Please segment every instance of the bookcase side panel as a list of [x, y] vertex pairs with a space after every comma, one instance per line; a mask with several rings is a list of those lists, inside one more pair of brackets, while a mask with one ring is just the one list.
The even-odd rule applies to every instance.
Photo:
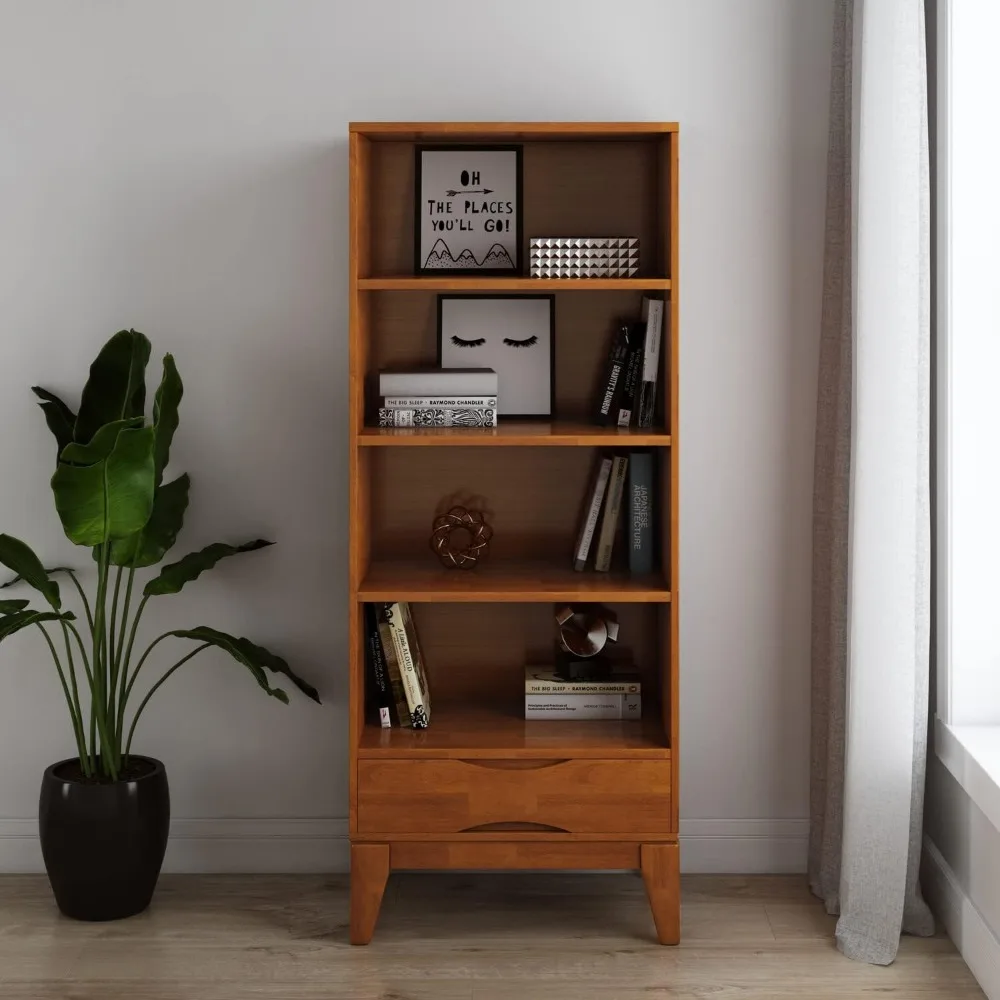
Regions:
[[673, 282], [669, 302], [670, 312], [669, 378], [670, 396], [670, 425], [672, 434], [672, 446], [670, 450], [670, 489], [669, 528], [671, 543], [669, 570], [673, 599], [669, 609], [670, 731], [674, 755], [672, 811], [673, 830], [679, 830], [679, 747], [680, 607], [680, 409], [680, 284], [679, 201], [679, 133], [675, 132], [668, 137], [670, 198], [669, 203], [670, 273]]

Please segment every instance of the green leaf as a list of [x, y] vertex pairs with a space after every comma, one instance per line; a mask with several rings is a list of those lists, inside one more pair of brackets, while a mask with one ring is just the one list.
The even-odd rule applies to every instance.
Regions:
[[[148, 521], [152, 511], [154, 490], [153, 427], [136, 427], [137, 421], [117, 421], [98, 430], [88, 445], [73, 444], [65, 449], [51, 481], [56, 507], [68, 538], [77, 545], [96, 546], [115, 539], [124, 538], [140, 530]], [[70, 464], [92, 459], [94, 464]]]
[[52, 393], [36, 385], [31, 391], [42, 400], [39, 404], [44, 413], [47, 424], [57, 441], [57, 454], [73, 439], [76, 416], [63, 401]]
[[29, 605], [29, 600], [0, 600], [0, 615], [9, 615], [24, 609]]
[[20, 611], [0, 619], [0, 641], [21, 630], [32, 625], [54, 620], [69, 621], [76, 619], [72, 612], [62, 612]]
[[57, 610], [61, 607], [61, 602], [58, 584], [49, 578], [49, 574], [35, 554], [24, 542], [5, 534], [0, 534], [0, 562], [13, 571], [16, 575], [42, 594], [50, 605]]
[[144, 416], [145, 403], [145, 369], [149, 359], [151, 347], [149, 340], [142, 334], [134, 330], [121, 330], [107, 342], [91, 366], [89, 379], [82, 393], [80, 410], [75, 423], [74, 439], [79, 442], [90, 441], [102, 426], [127, 418]]
[[139, 568], [158, 564], [173, 545], [182, 526], [189, 499], [190, 478], [186, 473], [171, 482], [158, 487], [155, 492], [152, 512], [148, 522], [140, 531], [120, 540], [112, 541], [110, 559], [111, 565]]
[[292, 672], [287, 662], [282, 658], [263, 647], [254, 644], [248, 639], [240, 637], [236, 641], [242, 653], [249, 658], [254, 660], [272, 672], [284, 675], [304, 694], [317, 703], [321, 703], [317, 690]]
[[[167, 634], [209, 644], [227, 652], [240, 663], [247, 667], [261, 688], [271, 696], [287, 704], [288, 695], [280, 688], [272, 688], [268, 682], [263, 663], [254, 651], [261, 650], [245, 639], [238, 638], [206, 626], [199, 626], [193, 629], [173, 631]], [[287, 675], [292, 676], [289, 670]]]
[[215, 543], [193, 553], [187, 555], [177, 562], [163, 567], [158, 576], [147, 583], [143, 591], [146, 596], [173, 594], [178, 592], [189, 582], [195, 579], [203, 572], [215, 566], [221, 559], [241, 553], [255, 550], [274, 544], [268, 541], [258, 539], [239, 546], [233, 546], [222, 543]]
[[156, 487], [161, 484], [164, 471], [168, 463], [171, 443], [179, 422], [179, 406], [183, 393], [183, 386], [172, 355], [168, 353], [164, 356], [162, 379], [154, 397], [153, 420], [155, 431], [154, 459], [156, 475]]

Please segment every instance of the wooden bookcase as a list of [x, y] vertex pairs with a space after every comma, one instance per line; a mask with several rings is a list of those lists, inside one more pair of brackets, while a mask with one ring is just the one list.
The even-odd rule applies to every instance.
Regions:
[[[659, 941], [674, 944], [679, 940], [678, 747], [678, 128], [674, 123], [354, 123], [350, 127], [350, 735], [351, 941], [363, 945], [371, 937], [391, 869], [635, 869], [644, 876]], [[556, 300], [555, 419], [504, 423], [497, 430], [459, 429], [396, 430], [371, 427], [372, 377], [383, 367], [436, 362], [436, 294], [453, 292], [552, 292]], [[413, 276], [414, 148], [415, 144], [523, 143], [523, 236], [530, 236], [640, 236], [641, 276], [628, 279], [567, 280], [524, 277]], [[555, 601], [601, 601], [617, 609], [623, 638], [643, 675], [643, 720], [634, 722], [526, 722], [523, 718], [523, 668], [528, 656], [552, 656]], [[624, 568], [624, 541], [619, 537], [611, 573], [573, 572], [571, 555], [578, 516], [596, 452], [605, 447], [652, 449], [659, 459], [658, 571], [649, 577], [630, 577]], [[430, 729], [382, 729], [365, 716], [364, 601], [411, 601], [427, 664], [433, 706]], [[616, 317], [638, 317], [643, 293], [661, 295], [667, 302], [656, 426], [622, 431], [591, 426], [587, 421]], [[434, 512], [441, 499], [462, 488], [487, 498], [495, 531], [490, 558], [473, 572], [444, 570], [427, 544]]]

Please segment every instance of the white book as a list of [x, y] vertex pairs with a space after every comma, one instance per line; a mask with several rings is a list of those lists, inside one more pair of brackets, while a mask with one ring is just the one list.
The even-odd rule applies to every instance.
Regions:
[[644, 297], [642, 303], [642, 318], [646, 325], [644, 344], [642, 375], [639, 397], [637, 425], [641, 427], [651, 427], [653, 420], [661, 345], [664, 310], [664, 302], [659, 299]]
[[575, 719], [582, 720], [635, 720], [641, 718], [641, 696], [637, 694], [551, 694], [525, 694], [525, 720], [538, 720]]
[[415, 633], [406, 603], [394, 603], [386, 607], [386, 616], [412, 721], [413, 728], [427, 728], [430, 717], [430, 703], [417, 658], [418, 652], [410, 641], [411, 634], [415, 638]]
[[382, 408], [395, 409], [430, 408], [457, 408], [482, 407], [495, 409], [497, 405], [497, 396], [479, 395], [481, 396], [390, 396], [385, 398], [382, 403]]
[[379, 373], [379, 395], [383, 397], [400, 396], [470, 396], [475, 395], [498, 396], [498, 374], [491, 368], [431, 368], [402, 371], [387, 371]]
[[628, 459], [627, 455], [616, 455], [613, 460], [600, 532], [595, 559], [595, 570], [605, 572], [610, 570], [612, 551], [623, 497]]
[[580, 532], [574, 557], [574, 569], [581, 572], [585, 567], [591, 545], [594, 535], [602, 502], [606, 491], [611, 472], [612, 460], [610, 456], [601, 458], [593, 483], [588, 506], [585, 513], [585, 518]]

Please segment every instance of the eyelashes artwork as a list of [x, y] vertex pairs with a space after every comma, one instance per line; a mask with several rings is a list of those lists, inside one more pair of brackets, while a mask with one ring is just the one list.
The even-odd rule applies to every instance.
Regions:
[[[504, 338], [503, 343], [508, 346], [519, 348], [530, 347], [538, 343], [538, 337], [534, 335], [524, 339]], [[477, 347], [485, 344], [485, 338], [464, 339], [454, 335], [451, 338], [451, 343], [458, 347]]]

